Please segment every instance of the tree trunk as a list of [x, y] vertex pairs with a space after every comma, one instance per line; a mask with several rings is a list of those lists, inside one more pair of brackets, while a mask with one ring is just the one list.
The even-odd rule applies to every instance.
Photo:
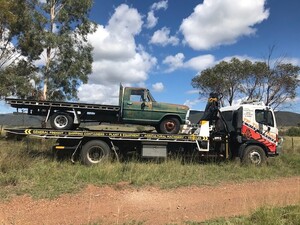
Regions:
[[[51, 69], [49, 69], [51, 60], [51, 47], [48, 47], [46, 50], [46, 68], [44, 76], [43, 94], [43, 100], [47, 100], [48, 98], [48, 83], [49, 75], [48, 71]], [[55, 5], [56, 1], [54, 0], [51, 1], [50, 16], [50, 28], [49, 33], [53, 33], [54, 22], [55, 16]]]

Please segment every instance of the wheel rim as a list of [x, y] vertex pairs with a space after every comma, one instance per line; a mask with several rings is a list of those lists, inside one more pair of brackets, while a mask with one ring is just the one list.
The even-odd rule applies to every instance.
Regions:
[[168, 132], [170, 132], [174, 130], [175, 126], [175, 125], [174, 121], [169, 121], [165, 123], [165, 127]]
[[93, 163], [98, 163], [103, 159], [104, 155], [103, 149], [100, 147], [93, 147], [89, 149], [87, 156], [88, 160]]
[[67, 117], [64, 115], [59, 115], [55, 117], [54, 122], [55, 126], [59, 128], [63, 128], [67, 126], [69, 121]]
[[256, 164], [254, 165], [259, 165], [261, 162], [261, 156], [258, 152], [254, 151], [250, 153], [249, 157], [251, 161], [251, 163]]

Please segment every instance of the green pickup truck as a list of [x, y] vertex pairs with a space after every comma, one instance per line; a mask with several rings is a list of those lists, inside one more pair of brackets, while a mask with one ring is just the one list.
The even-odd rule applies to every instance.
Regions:
[[187, 113], [189, 109], [187, 106], [167, 103], [162, 103], [155, 101], [149, 90], [144, 88], [126, 87], [120, 86], [119, 101], [119, 105], [112, 105], [94, 104], [70, 102], [42, 101], [23, 99], [6, 98], [6, 102], [16, 109], [27, 109], [27, 114], [34, 115], [45, 116], [45, 122], [50, 121], [50, 124], [53, 129], [62, 130], [67, 130], [79, 128], [80, 123], [85, 122], [100, 122], [117, 123], [130, 124], [149, 125], [154, 126], [158, 133], [170, 134], [174, 134], [178, 133], [180, 129], [180, 125], [185, 123]]

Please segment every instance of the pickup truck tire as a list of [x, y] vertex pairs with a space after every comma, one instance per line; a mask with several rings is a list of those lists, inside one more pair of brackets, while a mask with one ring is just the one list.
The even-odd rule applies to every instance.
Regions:
[[53, 129], [60, 130], [67, 130], [72, 129], [73, 125], [73, 119], [68, 113], [62, 112], [55, 112], [50, 118], [50, 124]]
[[81, 150], [80, 157], [82, 163], [86, 165], [90, 166], [98, 164], [102, 162], [106, 162], [106, 161], [110, 160], [111, 156], [111, 152], [110, 148], [107, 144], [106, 142], [99, 140], [92, 140], [83, 145], [83, 146]]
[[161, 133], [166, 134], [177, 134], [179, 132], [180, 128], [180, 123], [178, 119], [174, 117], [170, 117], [163, 119], [160, 124], [159, 129]]
[[267, 158], [265, 153], [263, 149], [259, 146], [255, 145], [251, 145], [247, 147], [246, 147], [243, 153], [241, 160], [242, 164], [246, 165], [250, 165], [250, 164], [258, 166], [260, 166], [266, 163]]

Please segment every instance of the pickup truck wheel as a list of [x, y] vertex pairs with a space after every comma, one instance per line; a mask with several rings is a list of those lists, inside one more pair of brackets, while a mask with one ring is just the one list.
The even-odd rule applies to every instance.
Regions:
[[81, 150], [80, 157], [82, 163], [89, 166], [99, 164], [100, 162], [104, 162], [108, 161], [111, 157], [111, 152], [110, 148], [104, 141], [98, 140], [93, 140], [88, 142], [84, 145], [83, 146]]
[[177, 118], [169, 117], [171, 118], [167, 118], [161, 121], [160, 125], [159, 129], [161, 133], [166, 134], [177, 134], [179, 132], [180, 128], [180, 123], [178, 119]]
[[247, 164], [252, 164], [258, 166], [260, 166], [266, 163], [267, 157], [266, 159], [266, 155], [263, 149], [259, 146], [253, 145], [249, 145], [251, 146], [246, 147], [246, 149], [245, 149], [241, 159], [242, 164], [249, 165]]
[[67, 130], [72, 129], [73, 125], [73, 120], [71, 116], [67, 113], [63, 112], [57, 112], [53, 114], [50, 119], [50, 124], [53, 129], [60, 130]]

